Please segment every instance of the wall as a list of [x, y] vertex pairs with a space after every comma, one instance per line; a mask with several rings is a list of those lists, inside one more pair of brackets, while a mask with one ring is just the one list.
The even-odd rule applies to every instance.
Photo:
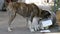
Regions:
[[4, 0], [0, 0], [0, 9], [1, 11], [4, 1]]
[[18, 2], [25, 2], [25, 0], [18, 0]]

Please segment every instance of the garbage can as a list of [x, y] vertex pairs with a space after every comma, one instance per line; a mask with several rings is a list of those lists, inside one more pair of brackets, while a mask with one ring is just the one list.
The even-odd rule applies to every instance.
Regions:
[[56, 16], [55, 12], [49, 10], [47, 11], [51, 14], [52, 26], [55, 26], [56, 24]]

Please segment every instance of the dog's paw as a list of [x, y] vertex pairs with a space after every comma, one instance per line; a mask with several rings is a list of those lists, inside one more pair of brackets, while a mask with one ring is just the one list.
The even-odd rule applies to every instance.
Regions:
[[13, 28], [8, 27], [8, 31], [10, 31], [11, 32]]
[[34, 29], [30, 29], [31, 32], [35, 32], [35, 30]]

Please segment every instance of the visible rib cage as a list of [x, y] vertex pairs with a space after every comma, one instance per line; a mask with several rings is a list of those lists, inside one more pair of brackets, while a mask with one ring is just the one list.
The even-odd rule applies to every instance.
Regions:
[[[13, 3], [10, 3], [8, 7], [10, 7], [7, 9], [11, 9], [15, 11], [17, 12], [15, 13], [18, 13], [22, 15], [23, 17], [27, 17], [31, 16], [31, 14], [32, 12], [33, 14], [32, 13], [33, 16], [37, 16], [39, 13], [40, 12], [38, 7], [34, 4], [33, 3], [31, 4], [20, 3], [16, 2], [11, 2]], [[40, 8], [40, 10], [41, 10], [41, 9]]]

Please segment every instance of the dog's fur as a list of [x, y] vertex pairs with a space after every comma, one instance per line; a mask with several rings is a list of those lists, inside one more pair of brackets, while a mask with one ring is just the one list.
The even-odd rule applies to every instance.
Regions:
[[27, 22], [29, 20], [32, 24], [32, 21], [34, 17], [38, 17], [39, 19], [42, 18], [42, 19], [48, 17], [46, 16], [50, 15], [48, 12], [48, 11], [40, 9], [34, 4], [33, 3], [31, 4], [22, 3], [20, 2], [21, 3], [17, 2], [10, 2], [6, 9], [7, 9], [8, 14], [10, 18], [9, 19], [9, 23], [8, 21], [9, 26], [8, 30], [11, 31], [11, 23], [14, 19], [17, 13], [24, 17], [25, 18], [27, 18]]

